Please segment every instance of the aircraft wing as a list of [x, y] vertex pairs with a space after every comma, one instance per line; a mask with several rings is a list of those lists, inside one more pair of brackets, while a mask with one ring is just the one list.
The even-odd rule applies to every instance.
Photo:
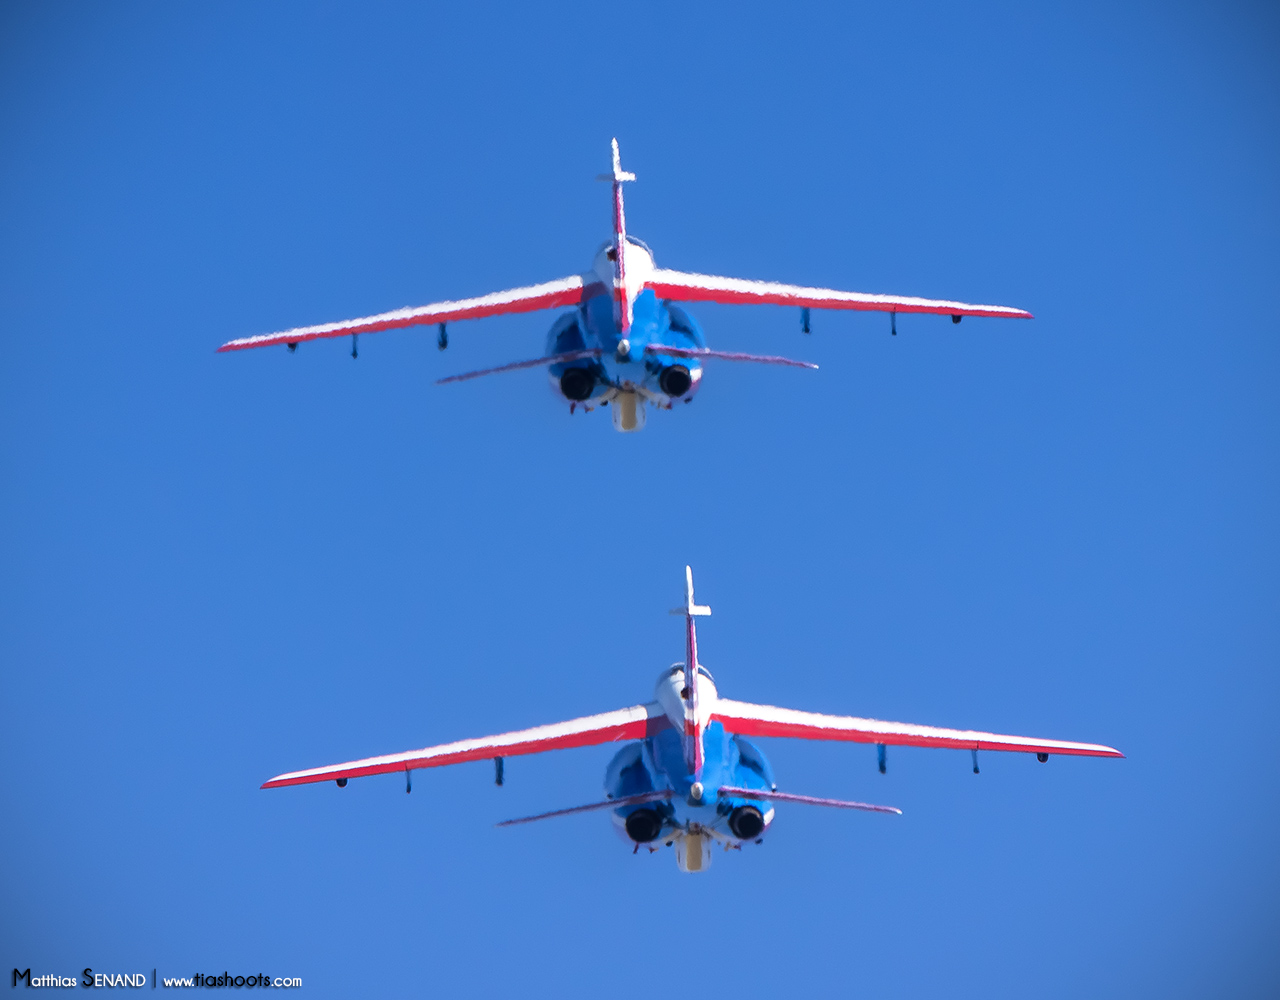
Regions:
[[853, 717], [828, 715], [718, 698], [711, 718], [721, 721], [727, 731], [749, 736], [772, 736], [893, 745], [1027, 752], [1108, 757], [1124, 757], [1119, 751], [1107, 746], [974, 731], [950, 729]]
[[586, 297], [586, 289], [599, 280], [591, 276], [575, 275], [537, 285], [497, 292], [474, 298], [433, 303], [340, 322], [315, 325], [232, 340], [219, 347], [220, 352], [282, 344], [294, 344], [310, 340], [373, 332], [422, 324], [442, 323], [509, 313], [518, 313], [578, 304]]
[[374, 757], [279, 775], [264, 783], [261, 788], [270, 788], [448, 765], [480, 759], [515, 756], [630, 739], [642, 739], [657, 732], [670, 724], [657, 701], [605, 713], [519, 731], [466, 740], [395, 754]]
[[826, 309], [940, 314], [954, 316], [983, 316], [1013, 318], [1032, 318], [1032, 313], [1012, 307], [975, 304], [913, 297], [850, 292], [682, 272], [656, 268], [645, 283], [659, 298], [678, 301], [708, 301], [726, 304], [774, 304]]

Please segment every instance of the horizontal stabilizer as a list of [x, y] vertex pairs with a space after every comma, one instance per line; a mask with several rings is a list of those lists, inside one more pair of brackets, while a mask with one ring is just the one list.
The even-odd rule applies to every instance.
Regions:
[[636, 181], [636, 175], [631, 172], [622, 171], [620, 163], [620, 153], [617, 139], [613, 138], [611, 146], [612, 152], [612, 173], [597, 175], [597, 180], [618, 183]]
[[777, 356], [757, 355], [735, 352], [716, 351], [703, 348], [686, 348], [652, 344], [645, 347], [645, 354], [666, 355], [684, 358], [701, 358], [780, 365], [812, 369], [816, 370], [818, 365]]
[[662, 708], [656, 701], [619, 710], [529, 729], [462, 741], [401, 753], [369, 758], [279, 775], [262, 784], [263, 789], [434, 767], [500, 756], [507, 757], [625, 740], [642, 739], [670, 726]]
[[419, 307], [410, 307], [346, 321], [296, 328], [285, 331], [242, 338], [225, 343], [217, 350], [221, 352], [283, 344], [295, 344], [311, 340], [374, 332], [423, 324], [433, 324], [512, 313], [519, 313], [579, 304], [589, 297], [591, 284], [598, 285], [592, 292], [599, 291], [597, 278], [574, 275], [554, 281], [494, 293], [469, 299], [439, 302]]
[[674, 794], [669, 790], [644, 793], [550, 812], [532, 816], [499, 822], [495, 826], [504, 827], [527, 823], [545, 819], [593, 811], [618, 808], [668, 799]]
[[570, 362], [590, 358], [598, 358], [603, 352], [599, 349], [584, 349], [530, 360], [511, 363], [504, 365], [450, 376], [436, 380], [438, 385], [463, 381], [488, 375], [510, 371]]
[[1012, 307], [974, 304], [953, 301], [844, 291], [682, 272], [656, 268], [646, 281], [646, 287], [652, 289], [658, 298], [677, 301], [708, 301], [725, 304], [773, 304], [825, 309], [939, 314], [954, 316], [982, 316], [1012, 318], [1033, 318], [1029, 312]]
[[1123, 758], [1122, 752], [1108, 746], [965, 730], [958, 730], [853, 717], [835, 716], [723, 699], [718, 699], [712, 718], [721, 721], [727, 731], [749, 736], [773, 736], [809, 739], [926, 747], [946, 747], [975, 750], [1010, 751]]
[[727, 786], [722, 786], [719, 790], [720, 797], [736, 797], [775, 801], [792, 802], [796, 803], [894, 814], [901, 815], [902, 811], [895, 807], [785, 793]]

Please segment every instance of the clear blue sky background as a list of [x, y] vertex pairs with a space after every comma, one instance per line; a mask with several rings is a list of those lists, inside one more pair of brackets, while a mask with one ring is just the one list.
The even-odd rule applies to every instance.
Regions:
[[[300, 975], [307, 996], [639, 996], [676, 992], [966, 997], [1268, 997], [1280, 989], [1280, 763], [1274, 739], [1280, 699], [1280, 401], [1280, 16], [1265, 4], [535, 5], [7, 5], [0, 12], [0, 735], [5, 786], [0, 841], [0, 964], [69, 975], [78, 970]], [[706, 877], [680, 876], [669, 853], [634, 858], [599, 815], [497, 831], [495, 820], [597, 799], [610, 746], [510, 761], [502, 790], [486, 762], [418, 774], [412, 797], [394, 776], [265, 793], [257, 785], [277, 772], [553, 721], [648, 700], [657, 672], [683, 655], [676, 603], [686, 561], [715, 614], [701, 631], [704, 656], [725, 695], [815, 710], [1105, 742], [1129, 754], [1123, 762], [984, 755], [978, 778], [960, 751], [894, 750], [881, 778], [872, 747], [766, 742], [785, 789], [900, 805], [901, 819], [784, 807], [762, 849], [718, 858]], [[585, 269], [609, 225], [608, 189], [596, 183], [614, 134], [639, 182], [628, 190], [629, 222], [666, 267], [1023, 306], [1033, 323], [905, 317], [818, 313], [806, 339], [793, 309], [697, 308], [713, 346], [813, 359], [820, 372], [714, 366], [696, 403], [620, 437], [603, 414], [568, 416], [536, 371], [436, 388], [438, 376], [538, 354], [550, 314], [458, 324], [443, 356], [430, 329], [364, 337], [355, 363], [345, 341], [216, 356], [227, 338], [551, 279]]]

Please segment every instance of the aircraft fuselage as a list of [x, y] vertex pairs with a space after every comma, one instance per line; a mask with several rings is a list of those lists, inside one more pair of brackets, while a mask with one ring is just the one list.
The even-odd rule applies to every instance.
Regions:
[[[670, 790], [673, 794], [669, 799], [616, 809], [610, 812], [616, 829], [627, 839], [652, 848], [674, 845], [681, 870], [700, 871], [710, 863], [710, 852], [717, 843], [724, 849], [740, 849], [744, 843], [760, 843], [775, 815], [771, 803], [716, 795], [713, 790], [726, 787], [772, 791], [776, 787], [771, 766], [761, 751], [746, 738], [726, 732], [720, 721], [713, 721], [702, 730], [703, 762], [697, 774], [689, 769], [682, 734], [685, 725], [683, 707], [684, 667], [679, 663], [659, 677], [655, 692], [670, 725], [644, 740], [627, 745], [615, 755], [606, 772], [605, 793], [612, 799]], [[704, 667], [699, 669], [699, 693], [710, 704], [716, 699], [715, 683]]]
[[[596, 348], [600, 356], [551, 365], [548, 370], [552, 389], [572, 404], [588, 408], [615, 403], [614, 421], [619, 430], [637, 430], [644, 425], [644, 403], [668, 409], [676, 402], [691, 402], [702, 379], [702, 367], [698, 359], [657, 356], [645, 349], [650, 346], [706, 349], [705, 337], [696, 320], [679, 306], [658, 299], [652, 289], [641, 289], [631, 302], [630, 325], [624, 336], [618, 320], [616, 299], [612, 294], [612, 245], [606, 245], [598, 253], [592, 270], [601, 282], [590, 287], [599, 289], [572, 312], [561, 316], [548, 333], [546, 353], [549, 357]], [[653, 271], [652, 253], [642, 243], [630, 241], [627, 266], [641, 279]]]

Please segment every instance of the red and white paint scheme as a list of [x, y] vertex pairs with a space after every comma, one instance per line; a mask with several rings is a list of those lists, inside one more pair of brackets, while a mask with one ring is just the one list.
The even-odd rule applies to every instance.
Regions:
[[448, 322], [548, 309], [564, 309], [550, 328], [542, 356], [441, 378], [440, 383], [463, 382], [482, 376], [538, 367], [546, 367], [553, 389], [573, 412], [614, 404], [614, 426], [624, 432], [643, 428], [646, 405], [670, 410], [675, 402], [691, 403], [703, 381], [703, 361], [731, 361], [815, 369], [816, 365], [779, 356], [709, 349], [699, 322], [679, 305], [691, 302], [778, 305], [800, 308], [800, 331], [810, 333], [810, 310], [819, 309], [889, 312], [891, 332], [897, 333], [897, 313], [929, 313], [949, 316], [957, 324], [963, 317], [1032, 318], [1024, 309], [951, 300], [855, 292], [717, 276], [659, 268], [649, 247], [628, 233], [623, 185], [636, 180], [636, 174], [623, 170], [617, 139], [611, 143], [611, 171], [598, 177], [612, 188], [612, 237], [598, 251], [588, 271], [548, 282], [475, 297], [404, 308], [334, 323], [324, 323], [230, 340], [218, 349], [225, 352], [284, 344], [292, 351], [303, 342], [351, 335], [353, 357], [357, 356], [358, 335], [427, 324], [439, 325], [437, 344], [443, 350], [449, 345]]
[[612, 173], [598, 178], [612, 183], [614, 235], [612, 251], [613, 263], [611, 279], [615, 304], [615, 318], [620, 334], [625, 338], [632, 326], [633, 306], [636, 297], [644, 286], [643, 275], [652, 269], [652, 258], [641, 248], [637, 247], [637, 252], [648, 258], [647, 269], [638, 268], [629, 287], [627, 261], [630, 248], [627, 238], [622, 183], [636, 180], [636, 174], [622, 171], [618, 143], [615, 137], [611, 142], [612, 156]]
[[691, 776], [697, 779], [704, 763], [703, 735], [709, 722], [720, 722], [728, 732], [748, 736], [767, 736], [886, 745], [1122, 758], [1124, 753], [1104, 745], [891, 722], [859, 717], [830, 715], [720, 698], [713, 680], [704, 671], [693, 681], [687, 669], [660, 677], [652, 702], [554, 724], [282, 774], [266, 781], [262, 789], [415, 770], [497, 757], [506, 757], [651, 737], [663, 729], [675, 728], [683, 734]]
[[698, 659], [695, 617], [711, 616], [711, 607], [695, 604], [691, 567], [686, 566], [686, 599], [684, 608], [673, 609], [672, 614], [685, 616], [686, 655], [680, 689], [675, 691], [675, 682], [679, 675], [672, 673], [668, 675], [666, 687], [659, 683], [658, 697], [672, 722], [678, 726], [683, 734], [686, 766], [696, 779], [701, 779], [705, 757], [703, 735], [706, 724], [710, 721], [709, 710], [702, 710], [701, 705], [713, 706], [716, 702], [716, 688], [710, 675], [701, 669]]
[[718, 698], [709, 719], [721, 722], [727, 731], [748, 736], [768, 736], [902, 746], [1021, 752], [1072, 756], [1123, 757], [1122, 753], [1110, 747], [1095, 744], [1006, 735], [972, 730], [959, 730], [847, 716], [836, 716]]
[[476, 739], [463, 740], [408, 752], [386, 755], [280, 775], [264, 783], [262, 789], [381, 774], [404, 772], [477, 760], [520, 755], [627, 740], [642, 739], [670, 725], [660, 705], [653, 702], [558, 723]]
[[899, 815], [894, 807], [779, 791], [766, 757], [747, 737], [782, 737], [878, 744], [881, 773], [886, 745], [964, 749], [971, 750], [976, 774], [978, 750], [1034, 753], [1043, 763], [1050, 755], [1121, 757], [1119, 750], [1103, 745], [815, 713], [721, 698], [710, 674], [699, 661], [695, 619], [710, 615], [710, 608], [695, 602], [691, 568], [686, 567], [684, 605], [671, 613], [685, 616], [686, 659], [660, 674], [652, 702], [549, 725], [282, 774], [265, 782], [264, 789], [331, 780], [344, 787], [350, 778], [403, 772], [408, 792], [412, 770], [493, 758], [497, 784], [503, 783], [503, 762], [507, 757], [606, 743], [626, 743], [614, 756], [605, 778], [605, 800], [504, 822], [505, 826], [593, 811], [610, 811], [617, 830], [638, 847], [674, 846], [678, 867], [689, 872], [706, 870], [714, 843], [731, 850], [760, 842], [774, 819], [773, 802], [794, 803]]

